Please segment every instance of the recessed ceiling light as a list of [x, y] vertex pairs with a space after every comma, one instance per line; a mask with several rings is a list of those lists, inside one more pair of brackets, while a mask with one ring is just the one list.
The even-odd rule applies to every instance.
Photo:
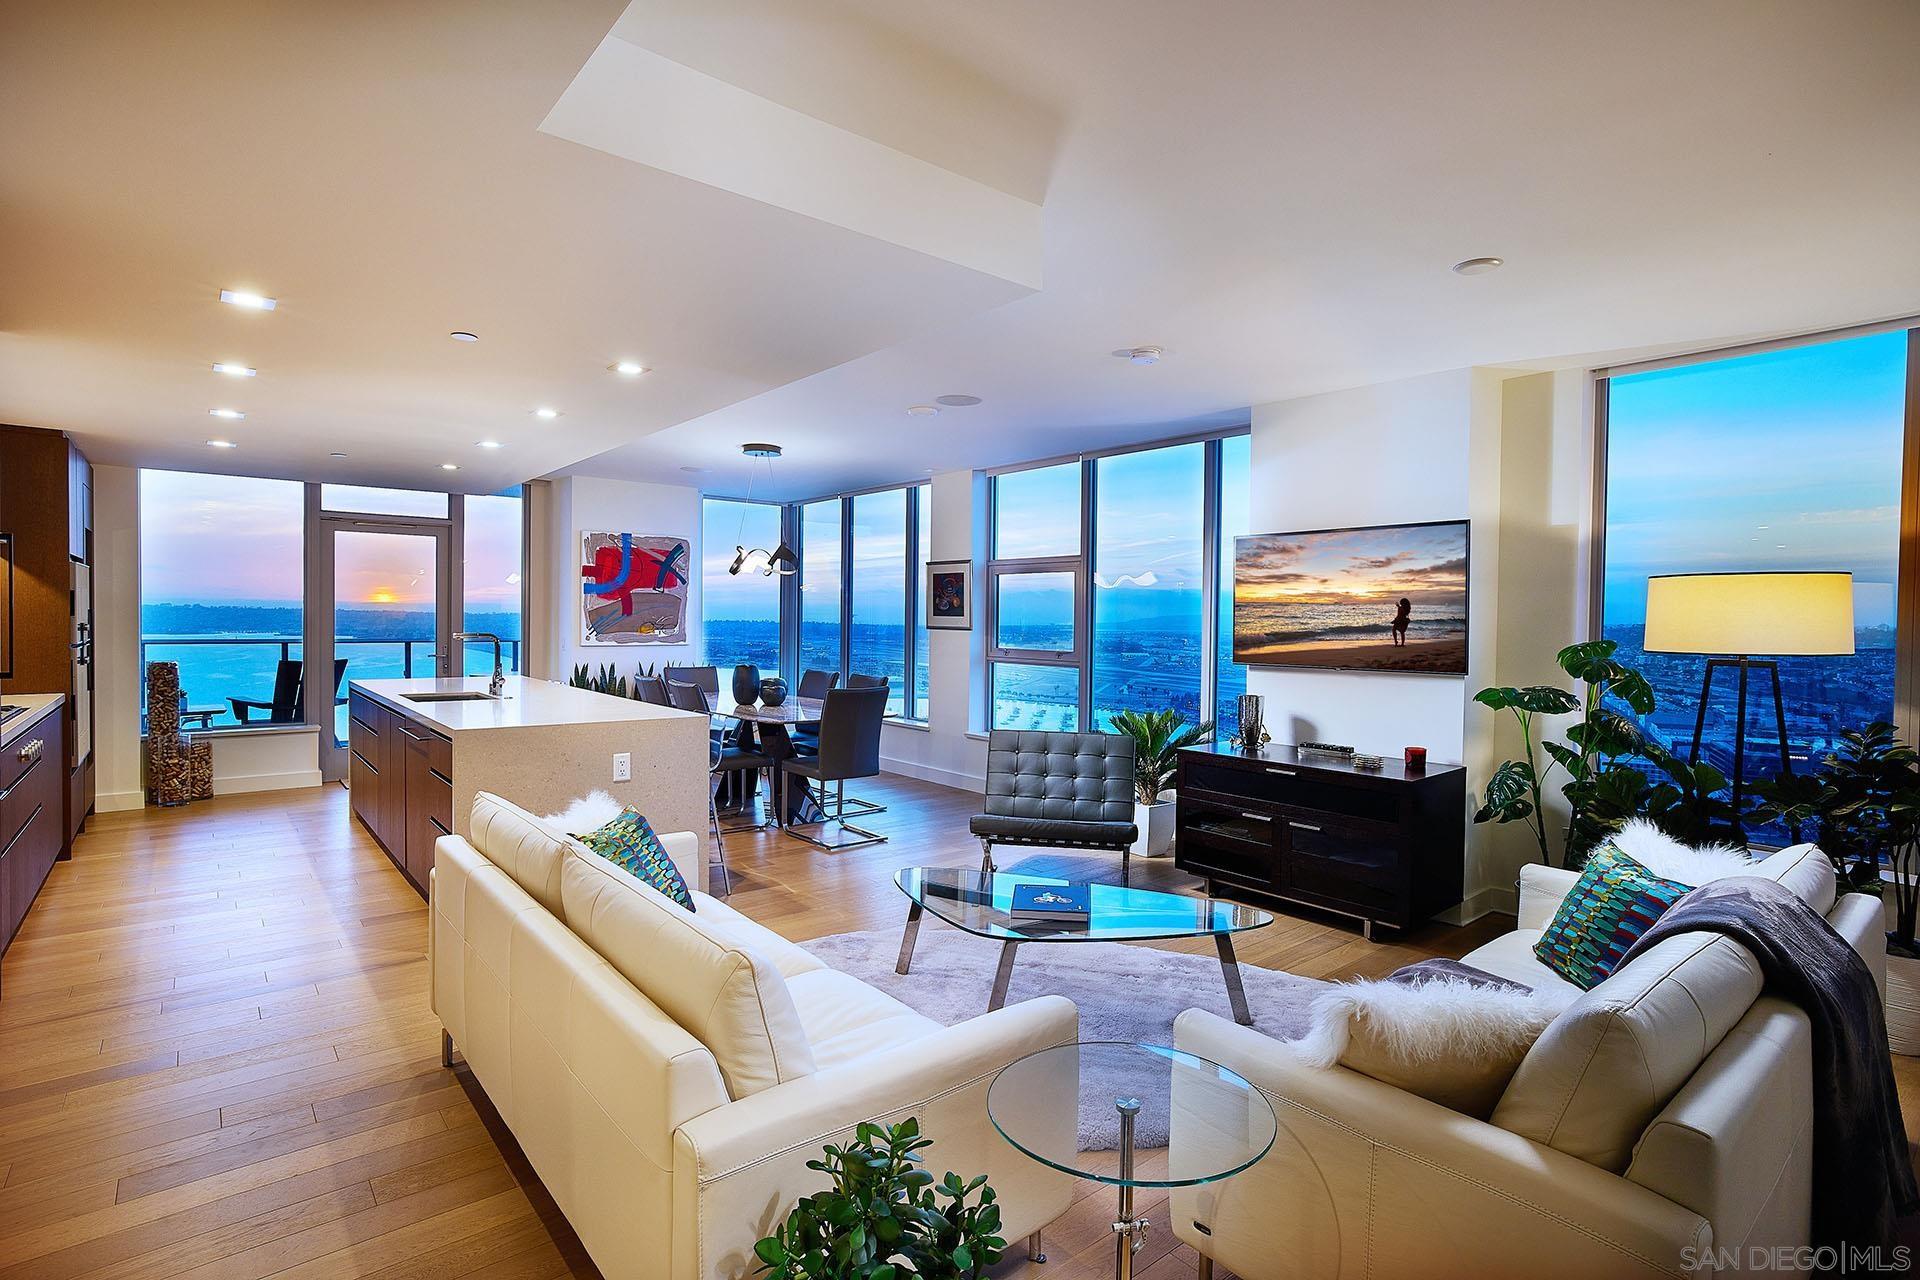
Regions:
[[684, 465], [679, 468], [680, 472], [691, 474], [709, 474], [710, 468], [698, 466]]
[[981, 398], [976, 396], [961, 394], [941, 395], [935, 399], [937, 404], [950, 407], [968, 407], [981, 403]]
[[478, 335], [468, 331], [453, 331], [448, 335], [454, 340], [466, 343], [473, 343], [479, 341]]
[[609, 366], [610, 370], [622, 376], [629, 377], [638, 377], [650, 371], [636, 361], [623, 360]]
[[941, 412], [936, 406], [922, 404], [910, 406], [905, 411], [908, 415], [922, 417], [933, 416]]
[[456, 471], [460, 469], [457, 464], [449, 463], [442, 463], [439, 468], [444, 471]]
[[217, 362], [211, 365], [212, 371], [226, 376], [248, 378], [256, 376], [256, 369], [233, 362]]
[[545, 420], [551, 420], [560, 416], [560, 411], [554, 408], [548, 407], [538, 407], [533, 412], [534, 416], [538, 417]]
[[238, 446], [233, 442], [221, 439], [210, 439], [206, 441], [209, 446], [220, 449], [232, 449]]
[[244, 412], [230, 408], [214, 408], [209, 411], [210, 416], [230, 420], [240, 420], [246, 417]]
[[476, 442], [477, 447], [492, 450], [502, 448], [503, 446], [502, 442], [494, 440], [482, 440]]
[[272, 311], [278, 306], [276, 299], [252, 292], [227, 289], [221, 289], [218, 299], [223, 303], [245, 309]]
[[1130, 348], [1114, 350], [1111, 354], [1116, 357], [1125, 359], [1136, 365], [1151, 365], [1157, 363], [1165, 353], [1163, 348], [1156, 346], [1139, 346]]
[[1489, 273], [1504, 265], [1504, 258], [1488, 256], [1471, 258], [1455, 263], [1450, 270], [1461, 275], [1476, 275]]
[[335, 459], [345, 459], [349, 456], [343, 452], [331, 452], [328, 457]]

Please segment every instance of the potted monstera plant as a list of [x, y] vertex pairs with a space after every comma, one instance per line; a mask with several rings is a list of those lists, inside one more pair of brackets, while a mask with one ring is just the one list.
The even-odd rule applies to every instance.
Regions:
[[1177, 772], [1179, 750], [1211, 740], [1215, 727], [1212, 721], [1190, 726], [1172, 709], [1149, 711], [1120, 711], [1109, 716], [1109, 731], [1131, 738], [1135, 748], [1135, 821], [1139, 833], [1131, 852], [1136, 856], [1159, 857], [1170, 852], [1174, 843], [1175, 811], [1172, 788]]

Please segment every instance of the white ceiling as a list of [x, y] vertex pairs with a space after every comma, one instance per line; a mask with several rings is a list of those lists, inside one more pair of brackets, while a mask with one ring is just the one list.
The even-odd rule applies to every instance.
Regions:
[[[1244, 419], [1247, 405], [1469, 364], [1553, 367], [1920, 312], [1919, 5], [1748, 0], [1570, 5], [1256, 2], [1171, 7], [1142, 0], [637, 0], [631, 5], [422, 4], [261, 10], [259, 6], [5, 6], [0, 61], [0, 419], [70, 427], [108, 459], [420, 485], [453, 459], [462, 487], [481, 488], [555, 470], [743, 489], [742, 440], [786, 445], [772, 496], [798, 496], [1113, 445]], [[219, 286], [245, 284], [282, 298], [273, 316], [237, 315], [211, 301]], [[247, 407], [232, 456], [207, 451], [208, 406]], [[983, 405], [915, 419], [903, 409], [950, 392], [982, 396]], [[1463, 279], [1448, 264], [1481, 253], [1508, 259], [1499, 273]], [[1138, 368], [1107, 353], [1142, 343], [1168, 349], [1159, 365]], [[204, 371], [227, 357], [262, 368], [246, 385]], [[630, 354], [656, 371], [627, 383], [603, 367]], [[551, 425], [527, 416], [542, 402], [566, 411]], [[491, 436], [512, 447], [481, 457], [471, 441]], [[458, 326], [483, 334], [471, 348], [444, 338]], [[976, 200], [957, 221], [943, 190]]]

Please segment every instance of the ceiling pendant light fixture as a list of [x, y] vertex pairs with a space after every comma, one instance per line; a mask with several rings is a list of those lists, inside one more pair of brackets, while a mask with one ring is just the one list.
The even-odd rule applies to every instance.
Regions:
[[[771, 551], [760, 548], [748, 548], [743, 540], [746, 512], [743, 507], [735, 555], [728, 568], [729, 575], [737, 576], [749, 568], [756, 569], [762, 576], [791, 575], [798, 571], [797, 555], [783, 540]], [[746, 502], [751, 504], [754, 477], [753, 460], [765, 461], [768, 476], [771, 481], [773, 460], [782, 456], [781, 446], [769, 443], [752, 442], [741, 445], [742, 452], [749, 460]]]

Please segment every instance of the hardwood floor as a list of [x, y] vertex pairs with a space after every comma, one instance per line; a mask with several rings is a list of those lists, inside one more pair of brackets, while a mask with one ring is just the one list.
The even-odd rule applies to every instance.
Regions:
[[[528, 1280], [597, 1274], [469, 1074], [438, 1066], [438, 1025], [427, 1007], [425, 906], [349, 815], [345, 791], [331, 788], [217, 799], [178, 809], [99, 815], [48, 884], [6, 960], [0, 1002], [0, 1280], [77, 1280], [81, 1277], [354, 1277]], [[776, 833], [728, 836], [734, 906], [795, 940], [903, 922], [905, 908], [890, 871], [910, 863], [971, 864], [979, 856], [965, 829], [975, 796], [891, 777], [858, 789], [890, 809], [863, 822], [892, 837], [891, 843], [830, 855]], [[1387, 945], [1363, 942], [1348, 924], [1285, 917], [1240, 944], [1244, 962], [1325, 978], [1381, 974], [1426, 954], [1462, 954], [1506, 926], [1497, 918], [1461, 930], [1434, 925]], [[1111, 1191], [1092, 1187], [1047, 1235], [1048, 1265], [1030, 1267], [1017, 1242], [999, 1273], [1070, 1280], [1111, 1275]], [[1157, 1223], [1135, 1274], [1155, 1280], [1193, 1276], [1195, 1257], [1165, 1230], [1161, 1196], [1143, 1210]], [[1135, 882], [1185, 888], [1196, 883], [1161, 862], [1141, 864]]]

